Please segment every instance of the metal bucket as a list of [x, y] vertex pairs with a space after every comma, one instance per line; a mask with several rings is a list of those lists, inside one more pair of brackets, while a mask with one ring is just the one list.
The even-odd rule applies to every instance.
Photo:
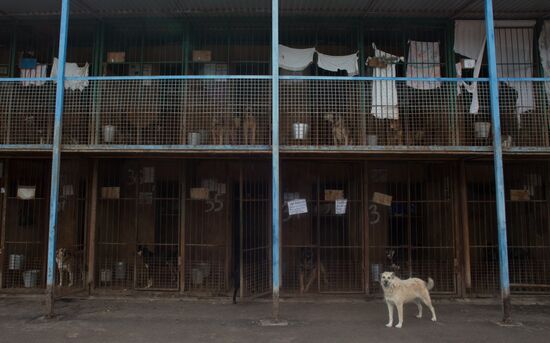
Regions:
[[293, 139], [299, 140], [303, 140], [307, 137], [309, 130], [309, 124], [305, 123], [294, 123], [293, 126]]
[[488, 138], [490, 133], [491, 123], [489, 122], [475, 122], [474, 125], [475, 137], [478, 138]]
[[202, 133], [198, 132], [192, 132], [188, 133], [188, 144], [191, 145], [201, 145], [202, 143]]
[[114, 142], [116, 127], [113, 125], [104, 125], [103, 128], [103, 141], [106, 143], [110, 143]]
[[115, 266], [115, 279], [118, 280], [122, 280], [126, 279], [127, 265], [127, 264], [128, 263], [120, 261], [122, 262], [117, 262]]
[[28, 270], [22, 273], [22, 275], [25, 289], [26, 288], [32, 288], [36, 287], [38, 279], [38, 276], [40, 271], [38, 270]]
[[21, 270], [24, 263], [25, 258], [24, 255], [12, 254], [9, 257], [9, 262], [8, 269], [11, 270]]
[[100, 274], [100, 281], [106, 283], [111, 282], [112, 280], [112, 270], [110, 269], [101, 269]]
[[377, 139], [377, 135], [367, 135], [367, 144], [371, 146], [376, 146], [378, 144]]

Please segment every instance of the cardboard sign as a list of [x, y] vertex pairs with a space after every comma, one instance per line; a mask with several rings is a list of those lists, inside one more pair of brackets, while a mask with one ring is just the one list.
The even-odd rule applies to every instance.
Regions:
[[194, 200], [208, 200], [209, 198], [209, 190], [210, 189], [201, 187], [202, 188], [191, 188], [190, 191], [190, 198]]
[[298, 199], [294, 200], [288, 201], [288, 205], [289, 215], [295, 215], [299, 214], [308, 213], [307, 204], [306, 200], [304, 199]]
[[120, 187], [102, 187], [101, 190], [101, 197], [104, 199], [119, 199], [120, 195]]
[[325, 199], [325, 201], [335, 201], [339, 199], [343, 199], [344, 197], [344, 191], [342, 190], [326, 189], [324, 193]]
[[373, 193], [372, 202], [378, 204], [385, 206], [391, 206], [392, 202], [392, 196], [390, 195], [385, 194], [377, 192], [375, 192]]
[[510, 189], [510, 199], [513, 201], [528, 201], [530, 200], [530, 196], [529, 191], [525, 189], [517, 190], [512, 189], [511, 191]]
[[347, 205], [347, 199], [339, 199], [335, 200], [335, 214], [338, 215], [344, 214], [346, 213]]

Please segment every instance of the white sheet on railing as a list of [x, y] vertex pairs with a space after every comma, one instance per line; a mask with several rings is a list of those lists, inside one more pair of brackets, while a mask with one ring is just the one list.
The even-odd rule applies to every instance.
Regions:
[[[539, 40], [539, 47], [541, 62], [544, 72], [544, 77], [550, 77], [550, 20], [544, 22]], [[550, 82], [545, 82], [545, 89], [548, 103], [550, 103]]]
[[[499, 77], [532, 77], [533, 59], [532, 54], [533, 28], [536, 21], [528, 20], [521, 20], [517, 21], [495, 21], [495, 42], [497, 65], [497, 73]], [[481, 62], [484, 53], [486, 36], [484, 20], [456, 20], [455, 25], [454, 51], [469, 58], [476, 59], [476, 64], [473, 77], [479, 77]], [[505, 83], [517, 92], [516, 112], [520, 114], [534, 108], [533, 86], [531, 82], [512, 82]], [[458, 87], [463, 86], [474, 95], [470, 107], [470, 113], [477, 114], [479, 109], [477, 89], [477, 83], [468, 84], [461, 82]], [[457, 65], [457, 76], [461, 77], [462, 71], [460, 65]]]
[[[87, 77], [89, 74], [89, 65], [87, 62], [83, 67], [79, 67], [77, 63], [66, 63], [65, 68], [65, 77]], [[79, 90], [81, 91], [88, 86], [89, 82], [86, 80], [66, 80], [64, 84], [65, 89], [75, 90]], [[58, 60], [59, 59], [55, 58], [54, 59], [50, 76], [54, 78], [57, 76]]]
[[301, 49], [291, 48], [283, 45], [279, 45], [279, 66], [285, 70], [294, 71], [302, 71], [308, 67], [313, 61], [314, 54], [315, 52], [315, 48], [311, 48]]
[[[421, 77], [432, 78], [441, 77], [440, 64], [439, 42], [431, 42], [409, 41], [409, 50], [407, 62], [407, 68], [406, 73], [407, 77]], [[422, 81], [410, 80], [406, 82], [407, 86], [421, 90], [430, 90], [438, 88], [441, 86], [441, 82], [428, 82]]]
[[[473, 77], [475, 78], [479, 77], [483, 56], [485, 49], [486, 38], [484, 26], [484, 21], [475, 20], [457, 20], [455, 23], [455, 30], [454, 51], [459, 54], [474, 60], [476, 61], [473, 73]], [[479, 113], [479, 103], [477, 87], [477, 82], [473, 82], [469, 84], [461, 80], [458, 84], [458, 94], [461, 94], [461, 87], [464, 87], [468, 92], [472, 94], [472, 99], [469, 110], [470, 113], [475, 114]], [[462, 77], [462, 67], [461, 63], [457, 63], [456, 68], [457, 76], [458, 78]]]
[[349, 55], [343, 56], [334, 56], [323, 54], [317, 51], [316, 52], [318, 57], [317, 64], [322, 69], [334, 72], [341, 70], [345, 70], [349, 76], [354, 76], [359, 74], [358, 61], [358, 57], [357, 53]]
[[[378, 119], [391, 119], [396, 120], [399, 118], [398, 99], [396, 85], [396, 81], [390, 80], [376, 80], [372, 82], [372, 89], [371, 93], [372, 97], [371, 114]], [[373, 68], [373, 77], [396, 77], [396, 73], [395, 62], [403, 60], [403, 57], [395, 56], [380, 50], [373, 44], [373, 46], [375, 53], [375, 57], [384, 59], [387, 63], [385, 68]]]

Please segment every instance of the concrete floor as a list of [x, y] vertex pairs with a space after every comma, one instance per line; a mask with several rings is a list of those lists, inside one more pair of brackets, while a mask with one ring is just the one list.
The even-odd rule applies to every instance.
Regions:
[[0, 296], [0, 342], [148, 342], [347, 342], [548, 342], [550, 338], [550, 305], [514, 305], [513, 316], [516, 326], [504, 327], [495, 324], [501, 316], [499, 303], [483, 304], [461, 301], [435, 301], [439, 322], [431, 322], [427, 310], [423, 319], [415, 318], [416, 306], [412, 304], [407, 305], [403, 329], [386, 328], [387, 310], [382, 300], [343, 300], [287, 301], [281, 303], [281, 315], [289, 321], [287, 327], [261, 327], [258, 320], [269, 317], [271, 309], [270, 302], [259, 301], [235, 305], [223, 301], [151, 298], [107, 298], [63, 300], [57, 302], [58, 317], [49, 321], [41, 317], [43, 309], [41, 299], [17, 296]]

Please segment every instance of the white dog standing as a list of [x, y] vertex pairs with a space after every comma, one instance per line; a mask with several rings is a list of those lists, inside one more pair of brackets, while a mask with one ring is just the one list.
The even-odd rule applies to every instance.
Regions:
[[432, 321], [436, 321], [436, 314], [431, 302], [429, 291], [434, 287], [434, 281], [429, 277], [427, 283], [421, 279], [415, 278], [410, 278], [406, 280], [402, 280], [396, 276], [393, 272], [383, 272], [381, 279], [381, 285], [384, 292], [384, 296], [389, 312], [389, 321], [386, 327], [392, 327], [393, 323], [393, 306], [397, 307], [399, 321], [396, 327], [401, 329], [403, 321], [403, 304], [415, 301], [418, 307], [417, 319], [422, 317], [422, 302], [431, 310], [432, 316]]

